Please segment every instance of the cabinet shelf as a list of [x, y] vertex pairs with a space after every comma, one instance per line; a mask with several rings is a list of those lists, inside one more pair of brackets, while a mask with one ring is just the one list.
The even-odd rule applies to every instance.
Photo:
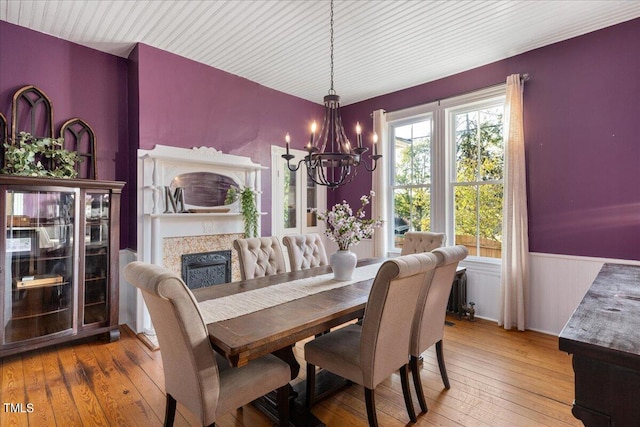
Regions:
[[13, 316], [12, 315], [11, 320], [21, 320], [39, 317], [42, 317], [48, 315], [62, 312], [70, 310], [67, 306], [64, 308], [52, 309], [48, 311], [39, 313], [23, 314], [25, 315]]

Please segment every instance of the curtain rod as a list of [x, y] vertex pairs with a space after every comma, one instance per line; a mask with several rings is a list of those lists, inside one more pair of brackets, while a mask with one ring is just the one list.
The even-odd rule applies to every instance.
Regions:
[[[488, 86], [478, 89], [471, 90], [466, 92], [464, 92], [449, 96], [446, 98], [442, 98], [431, 101], [432, 102], [437, 102], [438, 104], [444, 99], [452, 98], [483, 90], [489, 89], [495, 87], [506, 84], [506, 82], [502, 82], [504, 83], [500, 83]], [[529, 81], [531, 79], [530, 74], [526, 73], [522, 73], [524, 74], [520, 74], [520, 81], [523, 82]], [[413, 107], [413, 106], [402, 108], [402, 110]], [[370, 117], [373, 117], [373, 113], [370, 113]], [[386, 114], [387, 112], [385, 109], [383, 114]], [[422, 104], [417, 104], [420, 105]]]

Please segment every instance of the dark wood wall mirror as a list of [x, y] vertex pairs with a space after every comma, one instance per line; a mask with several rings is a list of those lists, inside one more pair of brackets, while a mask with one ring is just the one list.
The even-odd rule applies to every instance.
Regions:
[[28, 85], [20, 89], [14, 94], [12, 104], [12, 121], [11, 140], [14, 144], [20, 132], [27, 132], [38, 138], [54, 138], [53, 123], [53, 107], [50, 99], [43, 91], [32, 85]]
[[78, 152], [79, 160], [76, 164], [76, 169], [80, 178], [94, 179], [98, 179], [96, 160], [96, 138], [95, 133], [89, 124], [80, 118], [73, 118], [64, 123], [60, 130], [60, 137], [64, 137], [64, 148], [68, 150]]

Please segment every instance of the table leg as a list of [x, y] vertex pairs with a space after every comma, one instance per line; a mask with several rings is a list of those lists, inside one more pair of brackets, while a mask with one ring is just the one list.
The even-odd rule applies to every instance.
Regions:
[[[326, 425], [305, 408], [306, 391], [306, 379], [296, 384], [290, 388], [290, 423], [292, 426], [311, 427], [323, 427]], [[350, 382], [327, 371], [320, 369], [316, 374], [316, 402], [341, 390], [350, 385]], [[266, 415], [275, 422], [278, 422], [277, 399], [276, 393], [272, 392], [265, 396], [254, 401], [253, 404]], [[273, 354], [290, 365], [292, 380], [298, 377], [300, 366], [293, 353], [293, 345], [286, 348], [276, 351]]]

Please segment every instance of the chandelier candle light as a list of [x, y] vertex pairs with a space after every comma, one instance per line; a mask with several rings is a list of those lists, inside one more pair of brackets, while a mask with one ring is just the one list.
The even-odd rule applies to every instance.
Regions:
[[373, 134], [373, 155], [370, 155], [371, 167], [362, 156], [370, 149], [362, 146], [362, 129], [359, 123], [356, 124], [357, 146], [353, 148], [345, 133], [340, 114], [340, 98], [334, 90], [334, 78], [333, 7], [333, 0], [332, 0], [330, 18], [330, 64], [331, 76], [329, 93], [324, 98], [324, 119], [318, 137], [316, 138], [317, 123], [313, 122], [309, 141], [305, 148], [308, 154], [293, 167], [290, 162], [295, 156], [290, 154], [290, 137], [288, 132], [285, 137], [286, 145], [286, 154], [281, 156], [286, 160], [289, 171], [296, 172], [304, 161], [309, 178], [315, 183], [333, 189], [353, 181], [360, 166], [363, 165], [367, 171], [372, 172], [376, 169], [377, 162], [382, 156], [377, 153], [377, 134]]

